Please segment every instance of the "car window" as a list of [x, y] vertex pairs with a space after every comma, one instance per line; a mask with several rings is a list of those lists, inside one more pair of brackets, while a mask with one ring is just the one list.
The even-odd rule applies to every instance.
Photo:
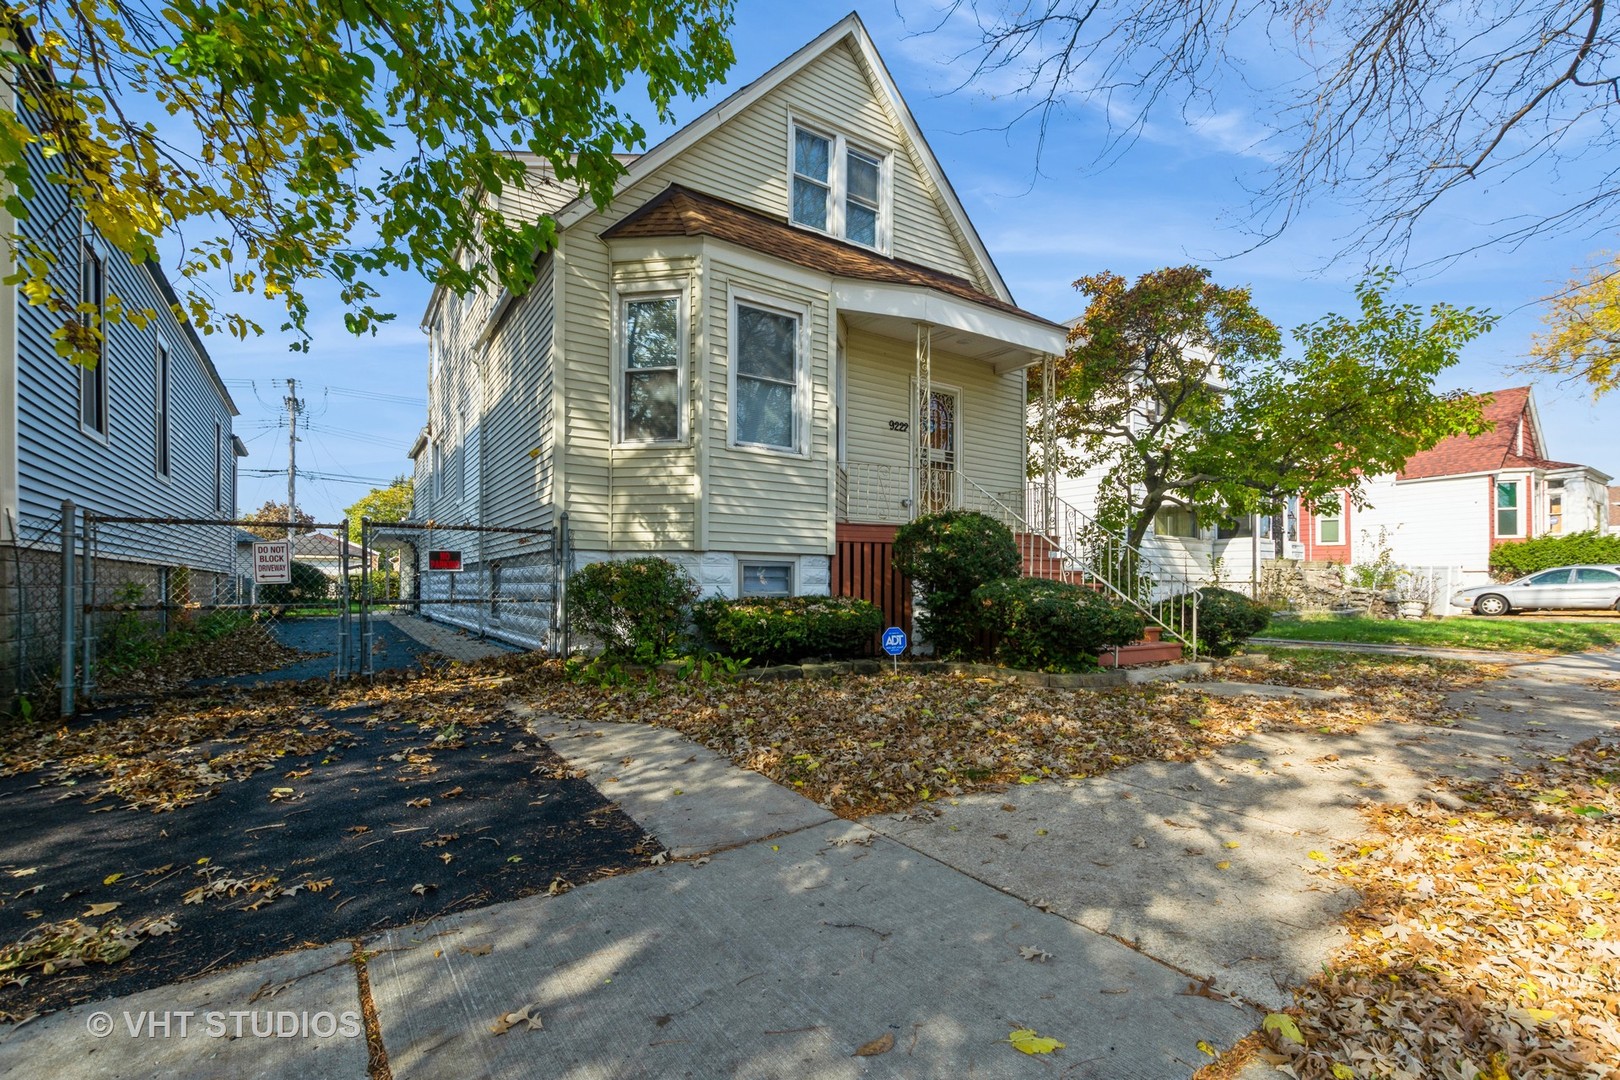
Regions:
[[1606, 585], [1620, 583], [1620, 574], [1605, 570], [1592, 568], [1577, 569], [1575, 580], [1580, 583], [1597, 584], [1602, 584]]
[[1540, 586], [1568, 584], [1571, 572], [1567, 567], [1537, 574], [1529, 578], [1527, 583]]

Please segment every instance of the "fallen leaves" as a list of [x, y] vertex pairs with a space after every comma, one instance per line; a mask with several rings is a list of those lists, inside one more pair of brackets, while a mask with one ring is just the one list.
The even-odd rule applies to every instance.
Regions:
[[531, 1005], [519, 1010], [502, 1014], [489, 1028], [490, 1033], [498, 1036], [520, 1026], [526, 1031], [543, 1030], [543, 1025], [538, 1010], [538, 1005]]
[[29, 972], [47, 975], [93, 963], [110, 964], [123, 960], [147, 938], [174, 932], [177, 927], [172, 915], [126, 924], [114, 918], [98, 926], [72, 919], [37, 925], [19, 941], [0, 947], [0, 977], [18, 983], [26, 981]]
[[1053, 1038], [1040, 1036], [1032, 1029], [1025, 1028], [1013, 1030], [1010, 1034], [1007, 1041], [1019, 1052], [1032, 1055], [1048, 1054], [1058, 1049], [1065, 1048], [1066, 1044]]
[[1020, 956], [1027, 961], [1038, 962], [1043, 963], [1052, 958], [1052, 954], [1033, 946], [1022, 946], [1018, 950]]
[[887, 1032], [882, 1035], [867, 1042], [856, 1049], [851, 1056], [864, 1057], [873, 1057], [887, 1053], [895, 1047], [895, 1038], [893, 1034]]
[[1365, 901], [1350, 919], [1351, 940], [1299, 996], [1295, 1027], [1267, 1017], [1265, 1059], [1304, 1080], [1374, 1076], [1411, 1080], [1440, 1076], [1497, 1078], [1566, 1077], [1620, 1080], [1620, 947], [1608, 930], [1620, 923], [1615, 881], [1620, 880], [1620, 744], [1591, 740], [1536, 768], [1491, 782], [1455, 785], [1465, 810], [1424, 802], [1366, 810], [1378, 834], [1317, 871], [1358, 885]]

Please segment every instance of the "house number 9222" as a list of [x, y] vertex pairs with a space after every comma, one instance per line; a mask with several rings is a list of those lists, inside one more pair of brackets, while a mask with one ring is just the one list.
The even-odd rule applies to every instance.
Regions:
[[888, 429], [895, 432], [909, 432], [909, 422], [903, 421], [892, 420], [888, 422]]

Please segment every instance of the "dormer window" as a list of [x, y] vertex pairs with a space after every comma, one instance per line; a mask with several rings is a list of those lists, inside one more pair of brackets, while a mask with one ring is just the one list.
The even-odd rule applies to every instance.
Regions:
[[887, 247], [887, 156], [849, 144], [842, 135], [831, 134], [794, 124], [792, 130], [791, 193], [791, 218], [793, 223], [878, 250]]

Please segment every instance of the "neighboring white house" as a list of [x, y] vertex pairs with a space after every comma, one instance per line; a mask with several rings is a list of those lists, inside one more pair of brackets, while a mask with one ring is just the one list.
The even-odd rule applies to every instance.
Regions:
[[553, 562], [523, 536], [455, 529], [454, 525], [555, 529], [567, 514], [575, 568], [590, 561], [659, 553], [684, 565], [708, 595], [851, 594], [877, 600], [897, 623], [910, 613], [886, 559], [895, 528], [923, 510], [1000, 501], [1021, 509], [1026, 469], [1025, 369], [1064, 349], [1065, 328], [1018, 308], [858, 18], [852, 14], [628, 166], [607, 211], [559, 187], [537, 161], [528, 190], [501, 196], [503, 212], [556, 216], [558, 247], [537, 256], [535, 284], [523, 295], [434, 293], [422, 322], [429, 338], [428, 421], [415, 446], [415, 524], [435, 523], [423, 546], [462, 551], [460, 575], [421, 568], [421, 593], [433, 616], [537, 646], [545, 637], [494, 626], [498, 597], [554, 595]]
[[1386, 547], [1397, 564], [1454, 569], [1457, 580], [1471, 584], [1489, 580], [1489, 554], [1495, 546], [1536, 537], [1607, 528], [1610, 475], [1594, 467], [1549, 459], [1548, 437], [1529, 386], [1493, 391], [1483, 413], [1489, 429], [1477, 437], [1454, 436], [1410, 458], [1401, 473], [1369, 478], [1362, 488], [1368, 506], [1357, 509], [1347, 497], [1304, 517], [1304, 558], [1348, 564], [1373, 562]]

